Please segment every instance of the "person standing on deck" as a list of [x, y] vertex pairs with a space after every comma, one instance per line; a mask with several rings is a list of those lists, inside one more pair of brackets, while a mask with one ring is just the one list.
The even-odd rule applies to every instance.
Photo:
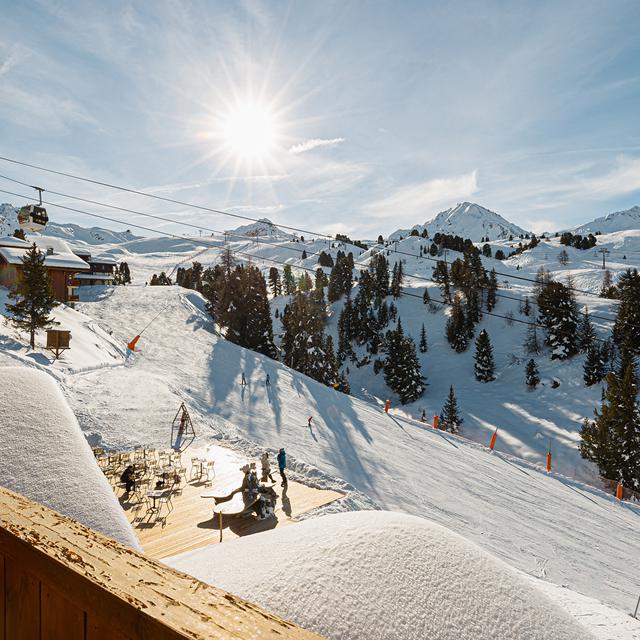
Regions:
[[284, 448], [281, 448], [277, 456], [277, 460], [280, 474], [282, 479], [281, 486], [285, 486], [287, 483], [287, 479], [285, 475], [286, 461], [286, 454]]
[[261, 478], [262, 482], [266, 482], [267, 478], [269, 478], [271, 482], [276, 483], [271, 472], [271, 469], [269, 457], [269, 454], [266, 450], [262, 455], [260, 460], [261, 462]]

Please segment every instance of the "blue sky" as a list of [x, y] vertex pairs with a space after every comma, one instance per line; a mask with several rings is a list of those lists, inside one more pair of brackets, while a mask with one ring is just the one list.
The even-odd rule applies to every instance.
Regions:
[[[640, 203], [640, 2], [425, 2], [203, 2], [39, 2], [0, 0], [0, 154], [145, 190], [181, 200], [321, 231], [370, 238], [423, 221], [464, 199], [480, 203], [524, 227], [539, 231], [566, 227]], [[0, 163], [0, 173], [51, 189], [219, 229], [235, 228], [237, 221], [212, 214], [201, 217], [187, 208], [124, 194]], [[221, 124], [248, 103], [270, 114], [276, 130], [268, 155], [247, 160], [220, 138]], [[50, 207], [54, 219], [88, 225], [99, 222]], [[145, 225], [148, 221], [87, 205], [88, 210]], [[0, 179], [0, 188], [27, 192]], [[18, 204], [18, 198], [0, 194], [0, 200]], [[78, 206], [63, 198], [50, 196], [52, 201]], [[158, 229], [181, 230], [164, 222]]]

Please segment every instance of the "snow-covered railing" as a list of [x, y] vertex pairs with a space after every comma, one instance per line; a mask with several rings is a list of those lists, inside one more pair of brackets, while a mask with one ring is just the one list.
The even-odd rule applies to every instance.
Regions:
[[6, 489], [0, 487], [0, 638], [27, 640], [45, 638], [86, 639], [112, 638], [172, 640], [263, 638], [311, 640], [320, 636], [300, 628], [237, 597], [176, 571], [41, 505]]

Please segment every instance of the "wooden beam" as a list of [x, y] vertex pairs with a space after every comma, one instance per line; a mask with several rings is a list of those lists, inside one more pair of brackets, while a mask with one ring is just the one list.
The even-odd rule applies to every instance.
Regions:
[[[0, 637], [34, 640], [41, 637], [57, 638], [56, 632], [42, 628], [36, 633], [41, 624], [50, 624], [54, 630], [68, 625], [66, 638], [99, 638], [106, 640], [147, 640], [208, 639], [269, 638], [310, 640], [321, 636], [300, 628], [240, 598], [172, 569], [43, 506], [4, 488], [0, 488], [0, 569], [4, 563], [4, 571], [0, 576], [0, 595], [4, 595], [0, 608], [5, 613], [4, 628], [0, 630]], [[25, 627], [27, 608], [34, 629]], [[71, 627], [79, 625], [81, 620], [83, 630], [81, 636]], [[22, 619], [22, 629], [15, 628], [16, 615]]]

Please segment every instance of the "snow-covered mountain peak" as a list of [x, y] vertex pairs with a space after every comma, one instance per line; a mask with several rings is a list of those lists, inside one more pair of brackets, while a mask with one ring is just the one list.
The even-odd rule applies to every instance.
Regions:
[[265, 236], [268, 237], [282, 239], [290, 239], [294, 236], [285, 232], [279, 228], [271, 221], [267, 218], [263, 218], [246, 225], [242, 225], [232, 230], [226, 232], [232, 236], [261, 237]]
[[614, 212], [577, 227], [571, 230], [575, 234], [585, 235], [589, 233], [593, 233], [600, 232], [604, 234], [630, 230], [640, 229], [640, 206], [636, 205], [626, 210]]
[[399, 239], [400, 236], [406, 237], [415, 229], [420, 234], [426, 229], [430, 238], [437, 233], [456, 235], [476, 241], [480, 241], [487, 237], [491, 240], [506, 239], [513, 236], [525, 235], [529, 232], [510, 222], [498, 214], [478, 204], [469, 202], [463, 202], [439, 213], [433, 218], [421, 225], [416, 225], [410, 229], [400, 229], [389, 236], [390, 240]]

